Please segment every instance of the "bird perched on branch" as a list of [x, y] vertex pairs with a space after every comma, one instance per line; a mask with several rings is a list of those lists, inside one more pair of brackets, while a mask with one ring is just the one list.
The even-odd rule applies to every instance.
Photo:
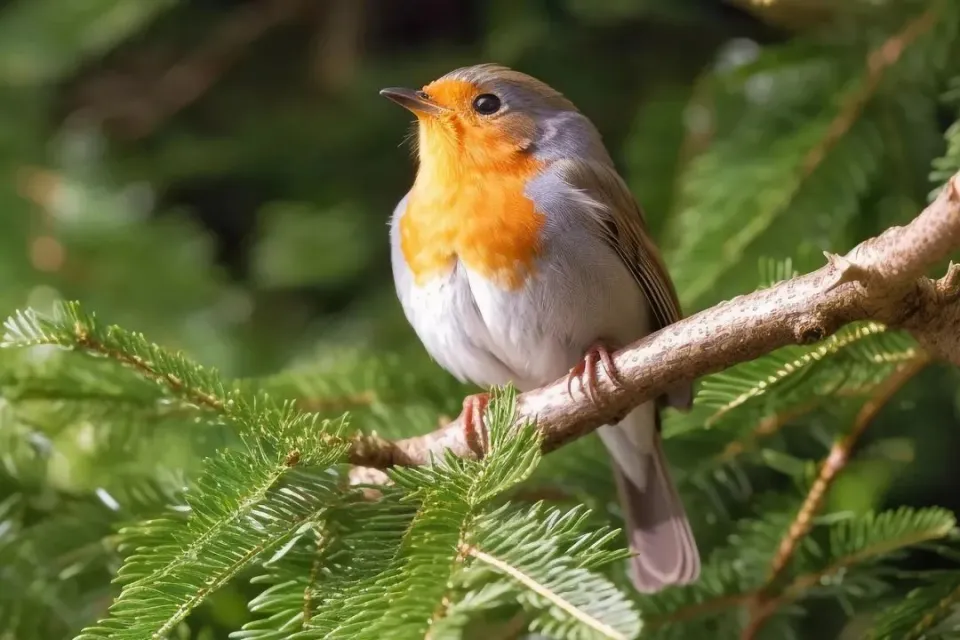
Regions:
[[[390, 234], [395, 287], [406, 316], [432, 358], [460, 380], [487, 387], [511, 382], [523, 392], [567, 376], [571, 394], [574, 381], [595, 399], [597, 366], [618, 379], [610, 352], [681, 318], [676, 292], [634, 197], [616, 170], [595, 126], [563, 95], [537, 79], [502, 66], [483, 64], [455, 70], [418, 90], [391, 87], [380, 92], [417, 116], [419, 166], [414, 184], [393, 211]], [[631, 577], [637, 589], [646, 593], [696, 580], [701, 569], [698, 549], [663, 453], [659, 413], [663, 405], [689, 408], [692, 388], [688, 385], [632, 410], [618, 424], [603, 426], [598, 432], [612, 459], [631, 550]], [[474, 394], [464, 400], [463, 419], [468, 432], [479, 427], [489, 394]]]

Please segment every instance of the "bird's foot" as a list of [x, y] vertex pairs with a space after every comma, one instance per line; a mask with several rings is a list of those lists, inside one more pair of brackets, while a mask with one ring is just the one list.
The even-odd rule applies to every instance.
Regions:
[[579, 384], [581, 389], [594, 404], [599, 404], [599, 393], [597, 375], [597, 364], [602, 365], [606, 374], [617, 387], [622, 386], [622, 380], [616, 368], [609, 348], [603, 343], [599, 341], [592, 344], [587, 350], [583, 359], [569, 371], [567, 382], [567, 392], [573, 398], [572, 385], [575, 379]]
[[463, 427], [467, 442], [474, 451], [481, 457], [488, 449], [487, 431], [484, 424], [484, 415], [490, 399], [490, 393], [480, 393], [467, 396], [463, 399], [462, 411]]

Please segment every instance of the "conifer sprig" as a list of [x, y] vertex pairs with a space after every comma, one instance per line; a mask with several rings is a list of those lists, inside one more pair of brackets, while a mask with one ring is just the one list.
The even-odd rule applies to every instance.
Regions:
[[[766, 581], [767, 586], [775, 584], [787, 569], [801, 541], [813, 526], [815, 517], [826, 497], [829, 488], [849, 461], [854, 447], [880, 411], [897, 392], [929, 363], [929, 357], [920, 351], [913, 359], [901, 364], [877, 388], [873, 396], [869, 397], [857, 415], [849, 432], [834, 444], [823, 463], [797, 514], [780, 543], [771, 563], [770, 573]], [[760, 632], [766, 621], [779, 607], [779, 599], [770, 599], [762, 588], [750, 606], [750, 620], [743, 635], [744, 640], [751, 640]]]
[[[817, 524], [817, 540], [821, 529], [827, 533], [822, 542], [809, 540], [797, 550], [793, 568], [782, 582], [774, 587], [768, 584], [767, 566], [758, 565], [735, 566], [732, 561], [743, 556], [743, 545], [748, 544], [762, 553], [775, 551], [778, 545], [777, 528], [760, 521], [743, 523], [742, 530], [754, 532], [749, 538], [731, 538], [730, 547], [717, 549], [704, 568], [702, 579], [696, 585], [657, 594], [641, 603], [651, 638], [684, 638], [722, 626], [730, 631], [730, 637], [755, 634], [788, 605], [812, 597], [832, 596], [843, 599], [863, 593], [868, 582], [873, 585], [868, 592], [884, 591], [887, 581], [882, 579], [884, 562], [907, 550], [955, 535], [957, 522], [952, 512], [938, 508], [920, 509], [900, 508], [878, 513], [868, 513]], [[756, 608], [757, 598], [763, 598], [761, 610]], [[753, 614], [745, 628], [742, 618]]]
[[[883, 153], [884, 90], [914, 69], [923, 68], [929, 78], [947, 66], [960, 12], [950, 0], [910, 6], [914, 14], [880, 42], [857, 41], [850, 49], [861, 48], [857, 67], [838, 63], [829, 32], [817, 40], [798, 39], [785, 46], [764, 48], [755, 61], [714, 76], [714, 102], [735, 102], [739, 108], [736, 124], [721, 132], [716, 141], [684, 168], [676, 213], [671, 222], [676, 235], [668, 259], [685, 306], [701, 307], [729, 293], [724, 283], [741, 281], [758, 246], [765, 251], [795, 251], [795, 239], [816, 239], [821, 246], [830, 239], [809, 223], [826, 214], [835, 226], [857, 213], [860, 202], [881, 174]], [[841, 29], [834, 37], [848, 41], [850, 35]], [[729, 184], [738, 184], [736, 191], [725, 187]], [[706, 261], [712, 268], [699, 268]]]
[[[124, 366], [165, 388], [168, 394], [188, 406], [207, 411], [235, 425], [238, 429], [260, 434], [276, 443], [289, 439], [287, 450], [292, 451], [298, 448], [295, 442], [307, 433], [333, 447], [346, 447], [346, 440], [339, 435], [343, 426], [324, 422], [317, 415], [297, 411], [292, 402], [277, 403], [265, 393], [256, 394], [252, 398], [226, 386], [216, 370], [205, 368], [191, 361], [181, 353], [172, 353], [146, 340], [141, 334], [124, 330], [114, 325], [103, 326], [93, 314], [87, 314], [75, 301], [56, 305], [51, 317], [42, 316], [30, 310], [19, 313], [4, 322], [5, 332], [0, 347], [28, 347], [44, 345], [54, 345], [83, 352], [94, 357], [105, 358]], [[313, 447], [303, 447], [306, 452], [314, 451]]]
[[81, 638], [165, 638], [209, 595], [304, 527], [318, 523], [336, 495], [330, 481], [298, 469], [325, 469], [344, 456], [347, 442], [340, 434], [342, 424], [330, 423], [297, 411], [291, 403], [275, 404], [265, 393], [251, 398], [226, 388], [215, 371], [210, 371], [116, 326], [104, 327], [74, 304], [64, 304], [51, 319], [27, 311], [6, 322], [5, 347], [59, 345], [115, 361], [164, 387], [169, 394], [189, 405], [201, 407], [234, 423], [246, 448], [242, 452], [224, 451], [208, 461], [198, 483], [186, 493], [187, 519], [168, 517], [148, 521], [122, 532], [134, 549], [117, 576], [125, 584], [118, 599], [111, 605], [110, 617], [83, 631]]
[[[867, 636], [871, 640], [927, 640], [953, 637], [957, 630], [956, 617], [960, 600], [960, 571], [953, 570], [929, 577], [926, 585], [912, 590], [902, 602], [888, 609], [878, 617]], [[951, 625], [950, 619], [955, 620]]]
[[[625, 557], [608, 547], [617, 531], [587, 529], [583, 508], [564, 513], [538, 506], [529, 511], [495, 506], [494, 500], [527, 478], [541, 459], [539, 434], [531, 424], [515, 426], [515, 392], [495, 390], [488, 411], [489, 434], [484, 458], [466, 461], [447, 454], [425, 466], [390, 470], [392, 483], [375, 503], [359, 501], [359, 491], [341, 490], [332, 466], [343, 459], [349, 446], [340, 425], [297, 411], [291, 402], [277, 404], [264, 392], [227, 387], [216, 374], [115, 326], [104, 327], [74, 304], [60, 306], [52, 319], [25, 312], [8, 322], [4, 347], [58, 345], [117, 362], [158, 385], [169, 396], [237, 426], [244, 448], [239, 451], [222, 451], [206, 462], [200, 479], [187, 490], [183, 512], [146, 521], [119, 532], [130, 553], [116, 579], [124, 585], [107, 618], [83, 630], [80, 639], [166, 637], [207, 597], [245, 571], [264, 565], [268, 572], [257, 581], [273, 583], [251, 606], [268, 616], [249, 625], [238, 637], [260, 638], [291, 637], [422, 637], [432, 625], [451, 630], [480, 592], [498, 591], [522, 606], [527, 625], [569, 638], [632, 638], [639, 629], [639, 618], [629, 601], [597, 569]], [[446, 613], [459, 593], [456, 615], [448, 623]], [[579, 589], [590, 584], [590, 595]]]
[[[605, 637], [635, 637], [640, 621], [628, 600], [597, 570], [625, 556], [609, 546], [617, 531], [585, 528], [585, 510], [579, 507], [565, 513], [538, 505], [520, 511], [508, 504], [496, 507], [493, 500], [527, 478], [539, 460], [538, 433], [529, 425], [517, 430], [513, 425], [515, 408], [513, 390], [496, 390], [487, 415], [491, 436], [489, 453], [480, 461], [443, 457], [432, 466], [390, 470], [394, 485], [381, 488], [383, 495], [375, 502], [356, 505], [348, 511], [332, 511], [323, 528], [305, 545], [295, 545], [262, 581], [273, 585], [253, 603], [254, 609], [270, 615], [248, 625], [236, 638], [323, 638], [434, 637], [456, 637], [456, 630], [473, 616], [491, 607], [523, 605], [525, 627], [550, 627], [558, 638]], [[588, 584], [604, 598], [585, 598], [581, 585]], [[318, 559], [323, 579], [315, 579]]]

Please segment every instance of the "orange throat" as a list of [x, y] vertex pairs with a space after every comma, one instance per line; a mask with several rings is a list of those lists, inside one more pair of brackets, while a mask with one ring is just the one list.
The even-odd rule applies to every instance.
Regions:
[[472, 271], [485, 277], [503, 289], [518, 289], [533, 271], [540, 250], [542, 228], [546, 219], [525, 194], [526, 185], [542, 170], [542, 163], [528, 154], [519, 152], [516, 146], [480, 131], [468, 132], [459, 127], [455, 134], [432, 130], [433, 127], [453, 127], [455, 123], [421, 121], [420, 167], [399, 226], [401, 251], [418, 284], [449, 274], [458, 260]]

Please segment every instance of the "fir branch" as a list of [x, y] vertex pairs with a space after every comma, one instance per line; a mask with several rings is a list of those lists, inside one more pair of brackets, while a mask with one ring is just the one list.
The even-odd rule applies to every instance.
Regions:
[[[686, 304], [712, 302], [732, 292], [723, 283], [744, 275], [744, 257], [762, 244], [768, 249], [779, 239], [820, 233], [809, 222], [814, 216], [829, 215], [836, 225], [857, 211], [863, 197], [882, 175], [884, 151], [881, 117], [886, 87], [893, 86], [905, 70], [925, 59], [952, 36], [949, 24], [954, 18], [949, 1], [932, 3], [872, 51], [864, 51], [854, 73], [848, 76], [835, 51], [825, 48], [821, 39], [800, 40], [779, 48], [766, 48], [754, 62], [718, 76], [737, 88], [726, 99], [735, 97], [740, 107], [736, 122], [724, 136], [685, 170], [681, 209], [672, 220], [675, 241], [669, 262], [679, 292]], [[770, 93], [758, 101], [751, 90], [760, 84]], [[722, 186], [733, 182], [744, 188], [734, 194]], [[698, 268], [707, 256], [712, 269]], [[743, 157], [763, 158], [758, 162], [742, 162]], [[928, 67], [938, 67], [931, 59]]]
[[[761, 618], [765, 621], [784, 606], [804, 598], [826, 583], [828, 578], [856, 570], [868, 570], [871, 562], [887, 559], [895, 552], [945, 537], [955, 531], [956, 519], [948, 510], [936, 508], [920, 509], [901, 508], [876, 514], [870, 513], [830, 524], [829, 548], [812, 548], [805, 550], [804, 570], [791, 577], [776, 595], [769, 595], [769, 586], [765, 583], [755, 588], [744, 588], [738, 582], [745, 579], [743, 566], [732, 569], [737, 575], [735, 580], [724, 580], [721, 575], [726, 570], [728, 558], [720, 552], [704, 567], [705, 579], [682, 589], [655, 595], [647, 604], [649, 609], [659, 603], [654, 615], [647, 615], [646, 629], [654, 631], [738, 610], [741, 606], [758, 616], [747, 619], [747, 625], [743, 632], [745, 637], [752, 637], [761, 629], [756, 621]], [[733, 557], [742, 556], [742, 545], [732, 541], [729, 549], [717, 550]], [[760, 612], [755, 611], [758, 598], [764, 598]], [[851, 581], [852, 576], [847, 574], [838, 584]], [[719, 593], [710, 583], [723, 584]]]
[[[1, 348], [55, 345], [114, 361], [166, 389], [168, 396], [177, 399], [187, 408], [200, 408], [210, 411], [243, 430], [266, 437], [268, 441], [290, 452], [302, 448], [304, 452], [315, 451], [317, 443], [334, 448], [345, 447], [348, 441], [339, 435], [343, 425], [322, 420], [318, 414], [303, 413], [296, 410], [293, 402], [276, 403], [267, 393], [244, 394], [241, 389], [228, 389], [217, 371], [200, 366], [180, 353], [172, 353], [146, 340], [142, 334], [129, 332], [115, 325], [103, 326], [93, 314], [86, 314], [77, 302], [57, 305], [51, 319], [29, 310], [20, 312], [5, 322], [6, 333], [0, 343]], [[304, 441], [304, 434], [310, 434], [309, 442]]]
[[[790, 393], [782, 395], [802, 396], [806, 402], [812, 396], [832, 395], [840, 392], [850, 373], [837, 365], [838, 356], [849, 354], [849, 359], [865, 361], [871, 375], [876, 376], [877, 365], [913, 358], [917, 349], [913, 343], [891, 345], [884, 348], [883, 341], [892, 337], [885, 326], [875, 323], [853, 326], [832, 336], [813, 348], [788, 347], [704, 380], [697, 400], [713, 409], [708, 416], [697, 416], [697, 424], [714, 428], [724, 417], [749, 402], [762, 396], [768, 398], [782, 387], [788, 387]], [[832, 365], [827, 373], [828, 380], [820, 382], [820, 389], [809, 384], [818, 366], [825, 361], [830, 361]], [[803, 381], [804, 387], [798, 391], [797, 377]], [[832, 393], [823, 393], [826, 386], [832, 388]], [[773, 430], [770, 425], [765, 430]], [[882, 372], [878, 377], [885, 377]]]
[[[956, 522], [951, 513], [938, 508], [916, 511], [904, 508], [895, 511], [885, 512], [874, 518], [868, 516], [866, 523], [867, 535], [872, 537], [864, 544], [854, 544], [837, 558], [820, 570], [798, 576], [788, 584], [778, 596], [763, 600], [764, 590], [760, 590], [749, 599], [752, 615], [742, 635], [743, 639], [756, 637], [767, 620], [786, 604], [800, 599], [830, 576], [877, 558], [886, 557], [896, 550], [943, 538], [954, 530]], [[891, 531], [891, 535], [885, 535], [891, 526], [903, 529]], [[761, 602], [758, 609], [755, 605], [759, 597]], [[851, 528], [857, 525], [856, 520]]]
[[262, 554], [283, 544], [305, 525], [314, 526], [323, 518], [335, 495], [332, 479], [311, 473], [311, 468], [325, 469], [344, 457], [348, 444], [339, 433], [341, 426], [295, 410], [292, 403], [275, 404], [267, 394], [246, 394], [226, 389], [217, 374], [147, 341], [142, 335], [103, 325], [76, 304], [59, 305], [52, 319], [28, 311], [8, 320], [2, 346], [58, 345], [117, 362], [160, 385], [172, 398], [206, 409], [238, 426], [245, 451], [224, 451], [207, 461], [199, 482], [187, 492], [188, 521], [173, 517], [152, 520], [120, 532], [135, 550], [119, 571], [118, 580], [126, 583], [106, 618], [82, 631], [81, 638], [165, 638], [207, 597], [253, 564]]
[[[491, 432], [491, 452], [483, 461], [463, 460], [447, 455], [430, 466], [392, 470], [391, 477], [395, 483], [390, 492], [402, 491], [403, 501], [417, 503], [412, 519], [398, 523], [402, 528], [398, 548], [368, 576], [352, 576], [336, 580], [333, 585], [319, 584], [318, 605], [299, 634], [282, 637], [324, 637], [379, 638], [389, 634], [422, 638], [444, 613], [453, 578], [463, 569], [466, 559], [460, 550], [471, 541], [491, 500], [526, 478], [536, 465], [540, 457], [537, 432], [528, 425], [516, 432], [511, 431], [515, 408], [513, 391], [495, 392], [488, 410]], [[388, 603], [386, 608], [370, 606], [374, 603]], [[365, 530], [356, 535], [369, 535]]]
[[929, 357], [921, 352], [912, 360], [904, 363], [878, 387], [873, 396], [867, 400], [857, 415], [852, 428], [846, 436], [834, 444], [820, 471], [773, 559], [770, 574], [765, 585], [754, 599], [751, 608], [751, 618], [742, 636], [743, 640], [752, 640], [760, 631], [768, 618], [776, 612], [784, 597], [767, 597], [768, 591], [786, 570], [800, 542], [812, 528], [814, 517], [820, 508], [832, 483], [846, 465], [856, 444], [879, 412], [896, 393], [929, 363]]
[[919, 640], [930, 637], [929, 633], [947, 618], [955, 614], [960, 603], [960, 572], [950, 571], [944, 575], [936, 577], [931, 583], [910, 592], [905, 600], [883, 613], [868, 634], [868, 638], [882, 640]]
[[814, 517], [826, 496], [827, 490], [840, 472], [845, 467], [856, 444], [879, 412], [893, 396], [900, 389], [929, 363], [929, 357], [921, 352], [913, 360], [902, 365], [877, 389], [873, 397], [868, 399], [858, 414], [850, 432], [833, 446], [804, 502], [773, 560], [769, 582], [774, 582], [784, 571], [799, 541], [812, 527]]
[[869, 53], [866, 62], [866, 76], [858, 88], [846, 97], [835, 117], [828, 127], [820, 144], [810, 150], [801, 165], [801, 176], [807, 176], [818, 166], [829, 151], [850, 129], [881, 85], [885, 72], [899, 61], [905, 49], [935, 25], [940, 16], [944, 3], [934, 5], [906, 24], [906, 26]]
[[582, 624], [604, 637], [614, 640], [626, 640], [627, 636], [575, 606], [546, 586], [541, 584], [527, 574], [494, 556], [473, 547], [468, 546], [461, 549], [462, 553], [490, 566], [508, 576], [561, 610]]
[[305, 526], [313, 526], [323, 518], [335, 494], [330, 482], [315, 475], [296, 473], [286, 459], [267, 452], [251, 454], [222, 454], [209, 463], [195, 493], [188, 494], [190, 518], [185, 527], [181, 520], [170, 518], [148, 521], [121, 532], [136, 545], [135, 553], [128, 557], [118, 575], [119, 580], [127, 583], [110, 608], [110, 616], [86, 629], [77, 637], [84, 640], [104, 638], [167, 638], [187, 615], [215, 591], [228, 583], [265, 553], [281, 545]]
[[529, 629], [553, 638], [634, 638], [640, 630], [639, 619], [629, 599], [596, 569], [627, 557], [626, 551], [609, 549], [609, 544], [620, 533], [605, 526], [587, 527], [589, 512], [580, 505], [565, 512], [540, 503], [515, 510], [509, 505], [489, 514], [480, 521], [473, 539], [462, 548], [462, 554], [473, 559], [460, 578], [466, 582], [490, 569], [506, 578], [509, 587], [504, 595], [520, 604], [529, 615]]
[[335, 606], [327, 608], [343, 615], [342, 607], [347, 594], [357, 594], [356, 584], [374, 584], [378, 575], [394, 562], [401, 551], [401, 545], [416, 514], [417, 505], [403, 499], [402, 493], [394, 487], [384, 487], [382, 498], [376, 502], [358, 500], [356, 496], [344, 495], [328, 512], [322, 525], [305, 532], [304, 540], [295, 541], [282, 555], [265, 563], [268, 573], [254, 578], [251, 582], [268, 586], [248, 604], [251, 611], [262, 616], [248, 623], [231, 637], [241, 639], [284, 640], [296, 634], [304, 635], [314, 623], [314, 618], [327, 602], [335, 602]]
[[[960, 173], [947, 182], [935, 201], [907, 226], [893, 228], [854, 247], [846, 256], [828, 255], [828, 264], [814, 272], [778, 283], [700, 312], [640, 340], [612, 355], [620, 381], [611, 380], [603, 370], [597, 372], [599, 400], [569, 395], [565, 378], [518, 397], [518, 421], [535, 421], [542, 435], [542, 450], [547, 453], [614, 420], [633, 407], [658, 397], [677, 385], [753, 359], [789, 344], [809, 344], [824, 339], [852, 321], [870, 320], [909, 331], [933, 355], [960, 364], [960, 338], [953, 329], [960, 320], [960, 266], [952, 265], [945, 277], [935, 282], [923, 277], [925, 272], [960, 248]], [[369, 437], [354, 440], [349, 455], [351, 463], [379, 468], [425, 464], [431, 456], [446, 449], [461, 457], [476, 458], [463, 431], [462, 416], [440, 429], [425, 435], [395, 442]]]
[[310, 575], [316, 562], [316, 545], [295, 544], [266, 581], [274, 584], [251, 603], [254, 610], [271, 616], [248, 624], [236, 638], [306, 638], [321, 637], [380, 638], [384, 635], [441, 638], [460, 637], [456, 630], [473, 615], [502, 606], [523, 607], [523, 626], [550, 629], [554, 638], [609, 637], [596, 631], [613, 629], [616, 637], [635, 637], [640, 621], [629, 600], [596, 570], [626, 556], [625, 552], [607, 548], [619, 532], [602, 527], [585, 527], [589, 512], [580, 506], [565, 512], [542, 505], [492, 508], [490, 502], [529, 476], [540, 456], [536, 430], [528, 427], [514, 433], [514, 407], [512, 391], [504, 398], [497, 392], [489, 408], [492, 452], [481, 461], [461, 460], [448, 455], [429, 467], [391, 470], [395, 484], [384, 488], [380, 501], [353, 503], [348, 511], [328, 515], [329, 544], [323, 548], [322, 578], [315, 582]]
[[704, 478], [714, 473], [718, 467], [731, 463], [739, 456], [755, 448], [759, 440], [777, 433], [782, 427], [840, 397], [856, 397], [868, 394], [902, 362], [914, 358], [918, 350], [916, 343], [908, 334], [891, 330], [877, 323], [857, 323], [848, 326], [814, 347], [789, 346], [706, 378], [702, 381], [691, 411], [684, 413], [672, 412], [664, 418], [664, 435], [669, 439], [690, 431], [697, 431], [697, 439], [684, 438], [682, 450], [695, 450], [696, 464], [690, 463], [691, 477]]

